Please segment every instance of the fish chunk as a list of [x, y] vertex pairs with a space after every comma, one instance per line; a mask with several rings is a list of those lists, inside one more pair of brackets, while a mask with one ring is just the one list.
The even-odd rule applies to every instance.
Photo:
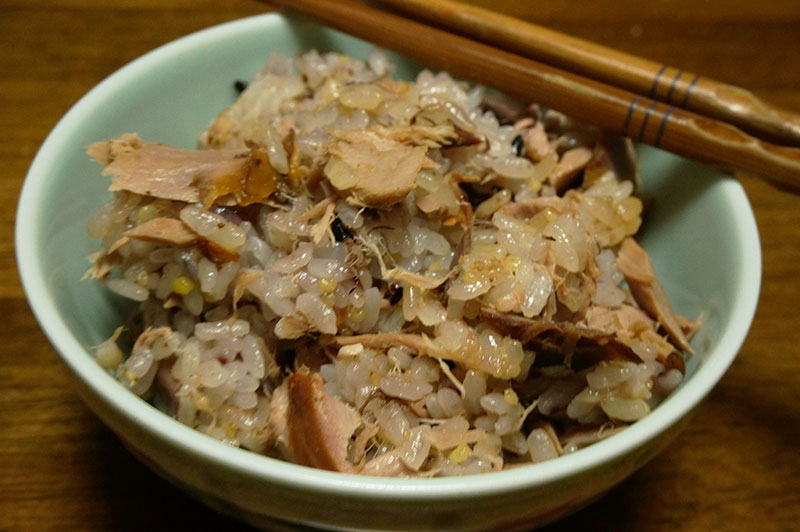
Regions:
[[535, 126], [525, 131], [524, 136], [524, 141], [525, 153], [529, 158], [535, 162], [540, 161], [549, 154], [555, 151], [549, 140], [546, 132], [542, 123], [538, 122]]
[[106, 166], [102, 173], [113, 177], [109, 190], [113, 192], [125, 190], [147, 196], [192, 203], [201, 202], [207, 207], [219, 199], [232, 199], [234, 203], [244, 206], [264, 200], [276, 190], [280, 175], [270, 166], [265, 149], [254, 145], [248, 150], [201, 150], [183, 149], [157, 143], [142, 142], [136, 135], [128, 134], [120, 138], [91, 145], [87, 150], [90, 156]]
[[553, 172], [548, 176], [548, 180], [558, 193], [562, 194], [566, 189], [570, 187], [577, 178], [582, 170], [587, 166], [592, 158], [592, 151], [585, 147], [578, 147], [569, 150], [564, 153]]
[[158, 217], [143, 223], [125, 232], [123, 236], [137, 239], [182, 246], [188, 245], [194, 243], [199, 236], [181, 220], [172, 218]]
[[678, 318], [672, 309], [666, 294], [658, 279], [650, 258], [642, 247], [631, 237], [623, 241], [618, 254], [617, 263], [629, 286], [632, 294], [637, 303], [654, 319], [663, 327], [672, 343], [681, 350], [693, 352], [681, 327]]
[[426, 156], [427, 146], [410, 146], [382, 136], [374, 131], [368, 130], [358, 131], [335, 132], [341, 138], [330, 147], [331, 158], [324, 169], [324, 173], [335, 188], [350, 195], [351, 203], [376, 208], [387, 208], [401, 201], [415, 188], [417, 173], [424, 167], [429, 167], [433, 163]]
[[289, 399], [288, 420], [289, 442], [292, 453], [297, 462], [304, 465], [334, 471], [353, 473], [355, 469], [354, 465], [348, 461], [348, 448], [351, 438], [362, 423], [361, 417], [357, 411], [336, 397], [329, 395], [325, 390], [322, 377], [319, 373], [311, 373], [303, 367], [288, 378], [288, 395]]

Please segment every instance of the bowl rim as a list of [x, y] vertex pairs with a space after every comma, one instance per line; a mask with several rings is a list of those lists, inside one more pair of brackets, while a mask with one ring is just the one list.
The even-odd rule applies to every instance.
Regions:
[[281, 461], [241, 449], [232, 448], [176, 421], [128, 391], [100, 367], [72, 333], [58, 311], [46, 288], [46, 276], [38, 250], [42, 228], [37, 214], [50, 170], [57, 167], [59, 156], [69, 142], [70, 131], [92, 112], [93, 103], [118, 90], [143, 73], [198, 47], [228, 40], [243, 32], [262, 31], [284, 24], [293, 24], [294, 18], [275, 13], [267, 13], [220, 24], [195, 32], [154, 49], [117, 70], [84, 95], [58, 122], [37, 152], [24, 181], [16, 215], [15, 240], [17, 266], [29, 304], [43, 331], [74, 375], [116, 411], [160, 439], [191, 455], [203, 458], [245, 476], [309, 492], [325, 492], [370, 499], [426, 500], [492, 496], [540, 486], [599, 467], [634, 450], [671, 427], [692, 410], [713, 388], [733, 361], [745, 339], [755, 313], [761, 283], [761, 248], [755, 218], [742, 186], [731, 177], [716, 183], [733, 212], [738, 212], [732, 232], [738, 245], [745, 251], [736, 285], [738, 301], [730, 319], [731, 325], [722, 331], [716, 347], [681, 388], [658, 406], [658, 415], [647, 416], [613, 437], [552, 461], [484, 475], [425, 479], [403, 479], [363, 476], [325, 471]]

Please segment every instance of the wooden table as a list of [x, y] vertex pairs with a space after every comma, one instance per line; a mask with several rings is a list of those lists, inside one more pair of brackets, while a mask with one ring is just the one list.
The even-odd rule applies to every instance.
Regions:
[[[0, 217], [0, 330], [0, 530], [129, 530], [234, 529], [245, 528], [193, 501], [138, 463], [78, 399], [68, 374], [34, 320], [20, 287], [13, 252], [14, 210], [24, 175], [39, 145], [62, 114], [92, 86], [130, 60], [163, 43], [196, 30], [266, 10], [259, 2], [242, 0], [2, 0], [0, 14], [0, 198], [7, 206]], [[800, 531], [800, 279], [800, 209], [798, 199], [746, 176], [741, 177], [754, 208], [762, 238], [764, 272], [758, 313], [745, 345], [729, 372], [697, 411], [688, 429], [659, 457], [592, 506], [550, 528], [556, 530]], [[482, 5], [521, 15], [544, 25], [746, 87], [787, 108], [800, 112], [800, 4], [795, 0], [730, 1], [551, 0], [544, 2], [481, 0]]]

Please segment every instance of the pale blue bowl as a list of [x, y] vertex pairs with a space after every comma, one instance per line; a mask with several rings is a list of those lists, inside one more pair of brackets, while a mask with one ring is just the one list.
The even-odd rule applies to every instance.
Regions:
[[[693, 343], [697, 354], [689, 360], [685, 382], [650, 415], [619, 434], [573, 454], [545, 463], [482, 476], [420, 480], [361, 477], [310, 469], [235, 449], [179, 424], [124, 389], [94, 362], [89, 348], [105, 340], [124, 319], [126, 306], [92, 281], [80, 281], [96, 244], [84, 232], [88, 217], [107, 199], [106, 182], [84, 151], [89, 143], [136, 131], [145, 139], [193, 148], [197, 132], [236, 97], [231, 82], [252, 77], [273, 50], [290, 55], [313, 47], [366, 57], [372, 47], [366, 43], [310, 23], [268, 14], [218, 26], [189, 36], [162, 47], [129, 64], [94, 88], [67, 113], [47, 138], [31, 166], [22, 191], [16, 222], [17, 261], [25, 290], [38, 321], [72, 373], [86, 402], [144, 463], [214, 507], [269, 530], [297, 525], [352, 530], [456, 530], [523, 529], [555, 520], [589, 502], [642, 466], [668, 444], [687, 420], [686, 416], [720, 379], [737, 354], [752, 321], [759, 291], [761, 268], [760, 244], [752, 211], [741, 185], [723, 173], [654, 149], [641, 148], [644, 193], [657, 198], [644, 233], [644, 242], [678, 311], [691, 317], [706, 311], [709, 321]], [[412, 76], [419, 66], [392, 55], [402, 76]]]

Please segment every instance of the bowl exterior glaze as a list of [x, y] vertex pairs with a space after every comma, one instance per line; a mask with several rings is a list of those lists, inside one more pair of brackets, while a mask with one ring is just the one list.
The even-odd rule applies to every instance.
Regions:
[[[549, 462], [482, 476], [447, 479], [384, 479], [331, 473], [293, 465], [229, 447], [176, 422], [127, 391], [93, 361], [90, 348], [108, 338], [132, 307], [91, 281], [80, 281], [96, 244], [84, 232], [88, 218], [108, 197], [99, 168], [83, 152], [89, 143], [134, 131], [146, 139], [192, 148], [196, 134], [236, 97], [232, 81], [251, 78], [273, 50], [289, 55], [312, 48], [341, 51], [365, 58], [371, 49], [369, 44], [307, 22], [270, 14], [233, 22], [194, 34], [153, 51], [115, 73], [80, 100], [52, 131], [32, 163], [19, 203], [16, 228], [17, 259], [25, 291], [42, 328], [72, 373], [83, 399], [135, 454], [155, 471], [213, 507], [268, 530], [310, 527], [349, 530], [517, 530], [545, 524], [587, 504], [645, 464], [671, 441], [687, 421], [689, 413], [721, 377], [734, 358], [752, 321], [760, 283], [760, 248], [753, 214], [740, 185], [719, 172], [653, 149], [641, 149], [645, 194], [658, 198], [647, 219], [642, 239], [678, 312], [693, 317], [705, 311], [708, 322], [693, 343], [696, 353], [687, 363], [687, 379], [653, 413], [621, 433], [585, 449]], [[401, 77], [412, 77], [420, 66], [389, 53]]]
[[147, 430], [125, 413], [109, 410], [106, 399], [81, 386], [81, 395], [94, 412], [111, 428], [134, 455], [156, 473], [214, 509], [269, 532], [326, 529], [368, 531], [503, 531], [528, 530], [551, 523], [584, 507], [640, 468], [666, 447], [682, 430], [689, 418], [685, 417], [662, 433], [629, 452], [591, 468], [579, 470], [538, 486], [525, 486], [495, 494], [477, 493], [439, 499], [435, 495], [409, 498], [382, 497], [355, 497], [338, 493], [323, 481], [315, 488], [299, 490], [278, 481], [267, 482], [257, 471], [242, 470], [191, 452], [172, 440], [161, 438]]

